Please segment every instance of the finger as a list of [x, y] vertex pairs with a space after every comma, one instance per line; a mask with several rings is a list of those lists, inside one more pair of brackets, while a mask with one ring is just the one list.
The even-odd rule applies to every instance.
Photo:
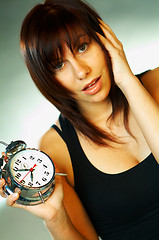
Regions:
[[3, 188], [5, 184], [5, 181], [2, 177], [0, 180], [0, 195], [5, 198], [7, 197], [3, 190]]
[[5, 182], [4, 178], [1, 178], [0, 181], [0, 188], [3, 188], [5, 184]]
[[106, 38], [112, 43], [114, 47], [119, 48], [123, 47], [122, 46], [122, 44], [111, 29], [106, 23], [102, 22], [102, 24], [100, 24], [101, 27], [104, 33]]
[[107, 29], [116, 40], [118, 40], [117, 36], [116, 35], [110, 27], [109, 25], [104, 22], [105, 21], [100, 20], [100, 25], [102, 29]]
[[114, 47], [118, 49], [121, 48], [122, 44], [117, 38], [117, 37], [110, 32], [110, 31], [105, 28], [101, 26], [102, 29], [104, 33], [106, 38], [112, 43]]
[[113, 31], [110, 27], [110, 26], [100, 19], [99, 18], [100, 25], [105, 28], [115, 37], [116, 37], [115, 33]]
[[111, 57], [113, 53], [116, 48], [114, 46], [110, 41], [98, 33], [97, 34], [101, 41], [104, 45], [107, 50], [110, 54]]
[[9, 207], [11, 207], [25, 209], [27, 208], [27, 206], [16, 203], [17, 199], [18, 201], [19, 196], [20, 195], [16, 192], [12, 194], [7, 197], [6, 205]]
[[7, 196], [4, 192], [3, 189], [0, 189], [0, 196], [4, 198], [7, 198]]
[[15, 201], [17, 201], [19, 197], [19, 194], [18, 193], [14, 193], [10, 195], [7, 197], [6, 205], [10, 207], [13, 206], [11, 207], [16, 207], [16, 205]]
[[122, 43], [118, 44], [120, 45], [113, 46], [116, 44], [114, 44], [108, 39], [104, 37], [98, 33], [97, 34], [99, 37], [101, 41], [102, 42], [109, 53], [110, 57], [115, 59], [116, 58], [121, 57], [127, 61], [126, 58], [123, 48]]

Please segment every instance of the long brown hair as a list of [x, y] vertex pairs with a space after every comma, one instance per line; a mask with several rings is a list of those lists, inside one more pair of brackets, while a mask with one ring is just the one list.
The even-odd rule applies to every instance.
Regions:
[[96, 33], [97, 32], [104, 36], [104, 35], [99, 22], [100, 17], [92, 7], [80, 0], [47, 0], [42, 4], [38, 4], [28, 13], [23, 22], [20, 35], [20, 40], [21, 48], [27, 67], [34, 82], [42, 94], [66, 117], [71, 121], [75, 128], [98, 145], [105, 145], [109, 146], [111, 141], [119, 141], [113, 136], [95, 126], [82, 115], [78, 107], [78, 105], [71, 91], [67, 89], [56, 80], [54, 63], [56, 59], [63, 56], [63, 46], [65, 42], [72, 52], [76, 46], [78, 38], [78, 34], [81, 29], [91, 39], [93, 39], [98, 42], [105, 54], [108, 65], [111, 78], [111, 89], [109, 95], [112, 105], [112, 113], [109, 119], [114, 119], [118, 112], [123, 110], [124, 114], [124, 121], [125, 127], [129, 132], [128, 123], [128, 113], [129, 109], [127, 101], [120, 89], [115, 85], [112, 71], [110, 58], [108, 53]]

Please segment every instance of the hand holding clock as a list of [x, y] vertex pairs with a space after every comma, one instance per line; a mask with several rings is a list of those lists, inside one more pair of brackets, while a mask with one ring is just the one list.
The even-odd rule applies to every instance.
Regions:
[[[5, 166], [1, 170], [2, 177], [0, 180], [0, 196], [7, 198], [6, 203], [7, 206], [24, 209], [32, 213], [43, 220], [48, 223], [55, 217], [53, 216], [58, 216], [59, 221], [59, 214], [56, 213], [60, 211], [60, 216], [64, 217], [66, 213], [63, 206], [63, 190], [60, 175], [67, 175], [59, 173], [56, 166], [56, 170], [53, 161], [49, 157], [49, 156], [40, 150], [23, 148], [11, 154], [11, 150], [12, 151], [19, 146], [19, 141], [11, 143], [8, 147], [8, 152], [6, 151], [8, 158]], [[55, 176], [55, 169], [56, 173], [57, 176]], [[38, 204], [43, 203], [45, 204]]]
[[[10, 195], [7, 197], [3, 192], [3, 188], [5, 184], [5, 180], [3, 179], [4, 178], [0, 179], [0, 195], [3, 197], [7, 198], [6, 201], [6, 205], [12, 207], [16, 208], [20, 208], [28, 211], [40, 218], [44, 220], [46, 223], [52, 220], [56, 214], [60, 209], [63, 209], [63, 202], [62, 204], [63, 198], [63, 190], [61, 181], [61, 177], [57, 175], [55, 178], [56, 184], [55, 183], [55, 188], [53, 194], [51, 194], [48, 200], [43, 204], [41, 204], [33, 206], [29, 206], [21, 205], [15, 202], [18, 200], [19, 196], [20, 195], [16, 192], [11, 195]], [[58, 171], [57, 168], [56, 171]]]

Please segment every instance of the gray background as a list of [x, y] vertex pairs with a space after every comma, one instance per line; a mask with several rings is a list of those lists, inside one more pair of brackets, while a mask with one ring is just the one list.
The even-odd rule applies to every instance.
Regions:
[[[50, 126], [54, 122], [58, 115], [58, 111], [48, 102], [44, 98], [37, 90], [28, 73], [19, 50], [19, 33], [21, 24], [27, 12], [36, 4], [40, 2], [39, 0], [0, 0], [0, 139], [8, 143], [14, 140], [21, 139], [25, 141], [29, 147], [38, 147], [38, 141], [40, 137]], [[138, 73], [148, 69], [157, 68], [159, 61], [159, 1], [157, 0], [98, 0], [88, 0], [95, 7], [102, 17], [112, 28], [124, 45], [125, 51], [130, 65], [134, 73]], [[0, 240], [28, 240], [51, 239], [42, 221], [28, 213], [18, 209], [9, 208], [5, 206], [5, 200], [0, 197]], [[1, 144], [0, 151], [4, 151], [4, 148]]]

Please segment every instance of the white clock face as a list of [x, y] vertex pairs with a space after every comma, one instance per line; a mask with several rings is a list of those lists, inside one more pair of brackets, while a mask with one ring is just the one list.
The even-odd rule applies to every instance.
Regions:
[[13, 157], [10, 162], [10, 170], [12, 174], [16, 181], [23, 185], [27, 187], [42, 187], [49, 183], [52, 179], [54, 176], [55, 172], [53, 163], [51, 159], [44, 153], [40, 151], [32, 149], [26, 149], [28, 150], [23, 150], [19, 152], [14, 156]]

